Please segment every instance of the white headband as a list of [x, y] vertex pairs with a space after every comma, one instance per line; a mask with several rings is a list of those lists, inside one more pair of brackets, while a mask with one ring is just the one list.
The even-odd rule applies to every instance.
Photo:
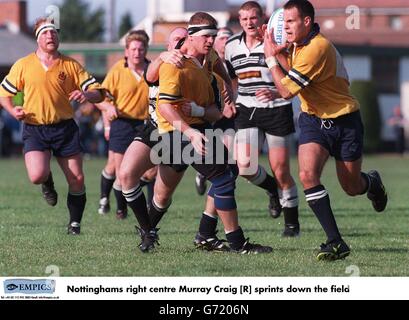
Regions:
[[188, 28], [188, 34], [191, 36], [204, 36], [202, 35], [208, 36], [212, 36], [217, 35], [217, 30], [216, 26], [212, 25], [189, 25]]
[[229, 37], [233, 35], [233, 33], [227, 30], [220, 30], [222, 31], [218, 31], [217, 36], [217, 38], [225, 37]]
[[57, 31], [57, 29], [55, 25], [51, 23], [48, 23], [40, 25], [38, 29], [37, 29], [35, 34], [37, 39], [43, 33], [49, 30], [53, 30]]

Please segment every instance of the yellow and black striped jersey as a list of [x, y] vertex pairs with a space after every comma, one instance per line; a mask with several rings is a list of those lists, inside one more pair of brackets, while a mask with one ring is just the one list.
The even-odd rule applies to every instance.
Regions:
[[45, 68], [35, 53], [33, 53], [15, 62], [9, 73], [2, 82], [0, 88], [0, 96], [5, 97], [11, 97], [15, 95], [19, 92], [24, 92], [24, 102], [23, 107], [26, 114], [25, 122], [35, 125], [44, 125], [57, 123], [61, 121], [73, 118], [74, 112], [69, 100], [69, 94], [75, 90], [102, 89], [101, 85], [75, 60], [69, 57], [61, 55], [50, 68]]
[[[173, 65], [165, 63], [160, 67], [159, 76], [159, 87], [158, 106], [165, 104], [171, 104], [178, 112], [182, 119], [189, 125], [196, 124], [201, 124], [205, 121], [201, 118], [185, 116], [179, 109], [181, 104], [185, 102], [193, 102], [203, 107], [207, 107], [215, 103], [215, 96], [210, 81], [209, 73], [200, 64], [195, 58], [187, 58], [184, 63], [184, 67], [180, 69]], [[175, 130], [172, 126], [160, 113], [157, 108], [159, 134]]]
[[335, 47], [322, 35], [318, 34], [310, 40], [308, 44], [304, 46], [292, 46], [289, 56], [289, 61], [290, 69], [288, 75], [280, 81], [293, 95], [298, 94], [301, 101], [301, 108], [304, 112], [315, 115], [320, 118], [335, 118], [355, 111], [359, 109], [359, 103], [350, 93], [348, 76], [341, 57]]
[[121, 59], [111, 68], [102, 84], [102, 85], [107, 91], [107, 98], [106, 100], [114, 104], [117, 108], [121, 117], [134, 119], [145, 120], [148, 116], [148, 109], [149, 101], [148, 94], [149, 88], [143, 77], [127, 67], [125, 59]]

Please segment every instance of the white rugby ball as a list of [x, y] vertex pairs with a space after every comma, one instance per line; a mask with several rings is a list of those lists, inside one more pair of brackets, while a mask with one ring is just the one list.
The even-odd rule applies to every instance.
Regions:
[[271, 31], [271, 29], [274, 29], [274, 38], [276, 43], [280, 45], [286, 43], [287, 39], [287, 35], [284, 29], [284, 10], [285, 9], [281, 8], [275, 11], [271, 16], [268, 22], [267, 27], [268, 31]]

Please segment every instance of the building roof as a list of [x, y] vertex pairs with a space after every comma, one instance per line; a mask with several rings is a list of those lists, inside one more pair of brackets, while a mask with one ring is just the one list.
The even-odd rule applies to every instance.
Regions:
[[17, 60], [34, 51], [36, 47], [36, 43], [33, 39], [22, 33], [14, 33], [5, 28], [0, 28], [0, 46], [1, 50], [0, 59], [0, 66], [9, 66], [15, 63]]
[[349, 0], [328, 0], [324, 1], [320, 0], [311, 0], [311, 2], [314, 6], [316, 10], [328, 8], [345, 8], [351, 5], [359, 6], [357, 7], [362, 8], [408, 8], [408, 1], [406, 0], [357, 0], [353, 1]]

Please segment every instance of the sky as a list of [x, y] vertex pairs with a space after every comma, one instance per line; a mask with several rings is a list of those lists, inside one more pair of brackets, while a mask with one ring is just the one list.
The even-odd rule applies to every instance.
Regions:
[[[117, 5], [116, 6], [117, 13], [116, 18], [116, 25], [118, 26], [121, 17], [127, 12], [131, 12], [133, 21], [134, 25], [135, 24], [142, 20], [146, 14], [146, 1], [150, 0], [116, 0]], [[27, 0], [28, 20], [29, 24], [33, 24], [36, 18], [45, 14], [45, 10], [48, 5], [56, 4], [57, 5], [61, 4], [64, 0]], [[94, 10], [99, 7], [108, 8], [110, 1], [108, 0], [85, 0], [90, 4], [90, 8]], [[242, 3], [246, 0], [228, 0], [228, 2], [234, 4]], [[262, 5], [266, 2], [262, 0], [260, 2]]]

